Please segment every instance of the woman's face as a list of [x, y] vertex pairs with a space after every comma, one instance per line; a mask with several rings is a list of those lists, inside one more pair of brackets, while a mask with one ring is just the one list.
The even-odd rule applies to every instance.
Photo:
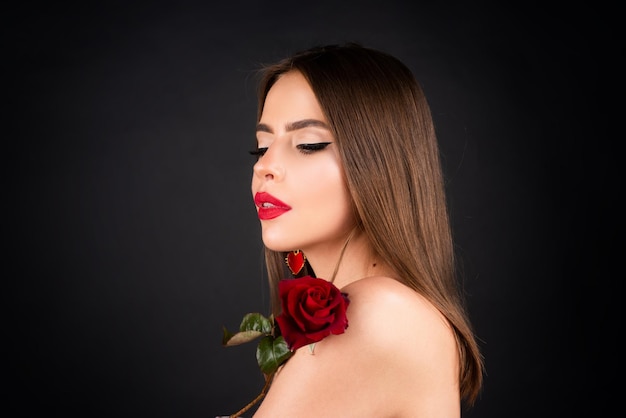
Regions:
[[337, 146], [313, 91], [301, 73], [293, 71], [282, 75], [271, 88], [265, 100], [262, 116], [257, 127], [257, 138], [259, 157], [253, 171], [252, 192], [262, 226], [262, 236], [265, 246], [275, 251], [288, 251], [301, 249], [306, 253], [320, 246], [342, 244], [354, 224], [349, 193], [345, 184]]

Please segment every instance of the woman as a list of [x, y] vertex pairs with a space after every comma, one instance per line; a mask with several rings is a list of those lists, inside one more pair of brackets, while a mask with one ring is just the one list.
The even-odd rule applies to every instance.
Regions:
[[308, 273], [329, 281], [344, 293], [349, 301], [345, 331], [330, 335], [313, 345], [299, 347], [277, 373], [254, 417], [460, 417], [464, 401], [471, 406], [481, 389], [483, 363], [456, 284], [453, 249], [437, 143], [429, 107], [421, 89], [408, 68], [391, 55], [352, 44], [312, 48], [264, 69], [260, 86], [257, 133], [258, 159], [253, 170], [252, 191], [259, 214], [271, 288], [273, 312], [277, 317], [281, 311], [277, 285], [285, 276], [285, 257], [294, 250], [306, 257]]

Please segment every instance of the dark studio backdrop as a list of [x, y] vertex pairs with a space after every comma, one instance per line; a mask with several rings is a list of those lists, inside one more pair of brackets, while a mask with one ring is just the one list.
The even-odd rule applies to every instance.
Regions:
[[554, 10], [525, 3], [493, 6], [453, 3], [320, 1], [310, 3], [245, 1], [184, 3], [25, 4], [3, 13], [5, 87], [5, 232], [7, 331], [5, 342], [11, 416], [120, 417], [212, 417], [234, 412], [257, 394], [263, 382], [254, 357], [255, 343], [225, 349], [221, 345], [222, 325], [234, 330], [245, 312], [268, 312], [268, 296], [259, 229], [249, 189], [256, 106], [254, 69], [313, 44], [354, 41], [395, 54], [413, 70], [429, 98], [441, 144], [452, 218], [469, 310], [485, 357], [487, 375], [482, 396], [465, 417], [555, 417], [608, 409], [613, 394], [604, 382], [617, 375], [614, 320], [624, 311], [611, 302], [624, 288], [608, 265], [617, 252], [611, 249], [620, 229], [595, 226], [596, 218], [608, 219], [620, 193], [610, 182], [617, 178], [608, 126], [616, 112], [606, 99], [624, 89], [615, 77], [624, 54], [623, 40], [611, 35], [611, 10]]

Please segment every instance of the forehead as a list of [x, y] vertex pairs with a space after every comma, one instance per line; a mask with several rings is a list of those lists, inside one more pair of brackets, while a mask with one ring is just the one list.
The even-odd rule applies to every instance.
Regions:
[[266, 96], [260, 122], [269, 124], [280, 123], [280, 124], [289, 123], [303, 119], [316, 119], [326, 122], [321, 107], [312, 89], [305, 78], [300, 72], [295, 71], [291, 71], [282, 75], [273, 85]]

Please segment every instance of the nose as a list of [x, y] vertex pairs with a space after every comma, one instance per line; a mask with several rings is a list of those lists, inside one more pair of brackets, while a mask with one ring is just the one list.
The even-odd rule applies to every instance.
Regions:
[[255, 176], [259, 179], [279, 181], [284, 177], [285, 171], [284, 166], [274, 151], [273, 153], [270, 146], [263, 156], [259, 157], [253, 168]]

